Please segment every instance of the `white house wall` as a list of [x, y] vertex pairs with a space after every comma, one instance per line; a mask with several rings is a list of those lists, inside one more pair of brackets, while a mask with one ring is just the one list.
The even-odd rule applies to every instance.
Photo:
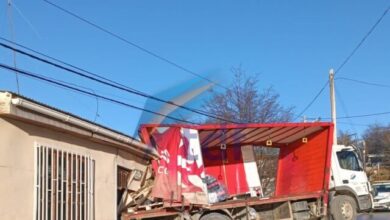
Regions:
[[[34, 219], [34, 156], [34, 148], [36, 143], [69, 151], [81, 154], [87, 154], [91, 156], [95, 162], [95, 219], [114, 219], [116, 216], [116, 167], [119, 165], [129, 169], [137, 169], [143, 171], [146, 169], [146, 161], [129, 153], [111, 146], [107, 146], [82, 138], [50, 129], [8, 118], [0, 118], [0, 219], [5, 219], [9, 220], [18, 219]], [[137, 188], [137, 185], [132, 186]]]

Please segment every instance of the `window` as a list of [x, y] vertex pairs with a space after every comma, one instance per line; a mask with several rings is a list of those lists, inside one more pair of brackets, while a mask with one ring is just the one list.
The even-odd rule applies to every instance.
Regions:
[[43, 219], [84, 220], [94, 220], [94, 162], [90, 156], [77, 154], [62, 150], [40, 145], [36, 147], [36, 167], [35, 208], [35, 219], [39, 220]]
[[340, 167], [344, 169], [356, 171], [362, 171], [362, 168], [360, 167], [358, 158], [357, 158], [355, 153], [352, 151], [341, 151], [336, 153], [339, 161]]
[[128, 184], [129, 180], [131, 177], [131, 170], [126, 169], [121, 167], [118, 167], [117, 172], [117, 204], [119, 208], [123, 208], [123, 204], [122, 204], [124, 201], [123, 196], [126, 194], [134, 192], [128, 189]]
[[389, 193], [390, 191], [390, 184], [383, 184], [381, 185], [375, 185], [373, 186], [378, 193]]
[[117, 203], [118, 213], [121, 213], [126, 207], [128, 205], [129, 199], [128, 199], [134, 191], [134, 187], [131, 187], [132, 183], [138, 182], [141, 181], [141, 180], [143, 176], [143, 172], [139, 170], [131, 170], [121, 167], [117, 166]]

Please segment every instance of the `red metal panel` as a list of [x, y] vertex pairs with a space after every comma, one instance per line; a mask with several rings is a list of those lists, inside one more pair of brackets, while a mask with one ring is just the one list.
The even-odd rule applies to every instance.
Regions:
[[329, 185], [331, 176], [331, 166], [332, 148], [333, 144], [334, 126], [330, 126], [328, 133], [327, 153], [327, 157], [325, 169], [324, 185], [323, 188], [324, 188], [326, 192], [324, 195], [323, 200], [323, 205], [324, 203], [326, 207], [327, 206], [329, 197], [329, 192], [328, 194], [329, 189]]
[[[316, 123], [290, 123], [268, 124], [235, 124], [221, 125], [217, 124], [195, 125], [184, 125], [180, 124], [170, 125], [166, 127], [180, 127], [191, 128], [199, 130], [202, 143], [210, 143], [214, 141], [215, 137], [220, 138], [223, 130], [229, 135], [221, 143], [229, 143], [233, 136], [240, 140], [237, 144], [242, 145], [242, 140], [252, 138], [252, 134], [258, 134], [252, 144], [256, 144], [260, 135], [268, 135], [267, 130], [282, 130], [287, 132], [280, 135], [274, 135], [275, 146], [281, 147], [278, 173], [276, 180], [276, 196], [304, 195], [315, 192], [321, 192], [325, 193], [323, 199], [326, 204], [327, 198], [326, 191], [328, 190], [332, 141], [332, 131], [333, 127], [332, 123], [314, 122]], [[225, 154], [221, 154], [221, 149], [202, 145], [202, 148], [206, 174], [211, 174], [223, 184], [227, 186], [228, 190], [231, 195], [246, 193], [248, 190], [240, 147], [228, 146]], [[147, 131], [151, 132], [156, 127], [164, 127], [164, 125], [143, 125], [141, 130], [142, 136], [146, 136]], [[303, 143], [301, 137], [308, 137], [309, 143]], [[233, 132], [232, 129], [239, 130]], [[295, 129], [300, 132], [294, 132]], [[145, 143], [149, 141], [144, 139]], [[205, 131], [205, 135], [201, 134]]]
[[248, 185], [246, 181], [246, 177], [242, 155], [241, 148], [239, 147], [228, 146], [226, 150], [222, 150], [218, 148], [204, 148], [202, 153], [204, 161], [206, 175], [210, 175], [214, 177], [222, 184], [227, 188], [229, 195], [234, 195], [247, 193], [249, 190]]
[[283, 127], [319, 127], [317, 126], [324, 127], [328, 127], [332, 125], [332, 123], [330, 122], [309, 122], [305, 123], [272, 123], [262, 124], [258, 123], [236, 124], [203, 124], [199, 125], [179, 124], [149, 124], [141, 125], [141, 129], [143, 127], [150, 127], [148, 128], [157, 127], [174, 127], [191, 128], [199, 130], [212, 130], [216, 129], [221, 130], [221, 129], [242, 128], [262, 128]]
[[309, 136], [308, 137], [308, 143], [303, 143], [301, 139], [298, 140], [293, 143], [286, 146], [280, 147], [280, 151], [278, 167], [278, 173], [276, 183], [276, 196], [290, 195], [295, 194], [301, 194], [324, 190], [326, 190], [324, 185], [325, 170], [329, 169], [330, 164], [329, 163], [329, 133], [330, 129], [328, 128], [317, 132]]

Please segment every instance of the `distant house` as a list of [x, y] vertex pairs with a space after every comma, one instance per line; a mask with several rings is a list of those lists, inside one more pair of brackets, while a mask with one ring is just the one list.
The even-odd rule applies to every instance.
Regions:
[[151, 158], [157, 157], [157, 152], [133, 138], [121, 133], [29, 99], [9, 92], [0, 92], [0, 219], [9, 220], [16, 219], [81, 219], [85, 220], [96, 219], [116, 219], [119, 206], [123, 207], [125, 194], [138, 190], [147, 175], [151, 175], [148, 166]]

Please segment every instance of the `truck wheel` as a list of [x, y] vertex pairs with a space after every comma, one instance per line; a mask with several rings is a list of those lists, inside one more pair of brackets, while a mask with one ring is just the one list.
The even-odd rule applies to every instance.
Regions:
[[349, 196], [341, 195], [339, 195], [334, 198], [331, 202], [330, 206], [331, 212], [332, 215], [334, 220], [355, 220], [357, 216], [357, 206], [355, 200]]
[[228, 216], [217, 212], [213, 212], [206, 214], [199, 219], [201, 220], [230, 220], [232, 219]]

